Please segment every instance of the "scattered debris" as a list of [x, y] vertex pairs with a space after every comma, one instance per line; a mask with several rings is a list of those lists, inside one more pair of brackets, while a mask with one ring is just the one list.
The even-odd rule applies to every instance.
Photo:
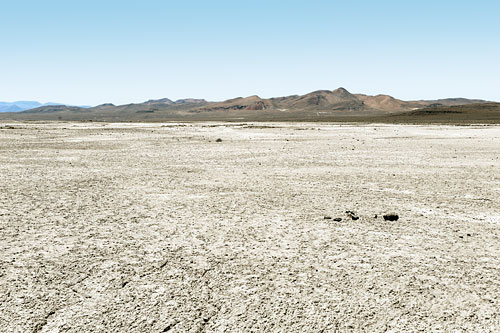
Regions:
[[396, 221], [400, 218], [399, 217], [397, 214], [391, 214], [393, 213], [389, 214], [383, 215], [384, 220], [387, 221]]

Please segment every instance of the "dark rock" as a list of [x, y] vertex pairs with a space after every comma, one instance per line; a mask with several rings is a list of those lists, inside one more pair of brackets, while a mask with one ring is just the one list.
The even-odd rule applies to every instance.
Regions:
[[356, 215], [355, 212], [351, 211], [346, 211], [346, 214], [353, 220], [358, 220], [359, 218], [360, 217]]
[[341, 222], [342, 220], [342, 218], [336, 218], [332, 220], [336, 222]]
[[397, 221], [399, 218], [400, 217], [396, 214], [385, 214], [387, 215], [383, 215], [384, 220], [387, 221]]
[[216, 142], [222, 142], [222, 140], [223, 139], [220, 138], [216, 139]]
[[333, 218], [329, 216], [324, 216], [325, 221], [326, 220], [329, 220]]

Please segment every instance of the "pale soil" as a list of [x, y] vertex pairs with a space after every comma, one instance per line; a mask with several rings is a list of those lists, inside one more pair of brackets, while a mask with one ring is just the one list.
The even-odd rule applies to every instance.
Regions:
[[[11, 123], [14, 129], [0, 123], [0, 332], [224, 332], [417, 331], [500, 332], [500, 126], [451, 127], [436, 126], [292, 124], [187, 124], [183, 126], [155, 124]], [[401, 216], [398, 222], [385, 222], [380, 214], [394, 211]], [[361, 218], [355, 221], [346, 218], [345, 210], [354, 210]], [[341, 222], [323, 219], [325, 215], [344, 218]]]

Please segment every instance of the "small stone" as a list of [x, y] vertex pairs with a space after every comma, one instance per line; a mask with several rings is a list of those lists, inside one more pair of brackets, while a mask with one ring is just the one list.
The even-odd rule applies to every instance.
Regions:
[[342, 218], [336, 218], [332, 220], [336, 222], [341, 222], [342, 220]]
[[217, 138], [219, 139], [215, 139], [217, 140], [215, 141], [219, 143], [223, 141], [222, 140], [221, 138]]
[[326, 220], [329, 220], [333, 218], [329, 216], [324, 216], [325, 221]]
[[399, 218], [400, 217], [396, 214], [385, 214], [387, 215], [383, 215], [384, 220], [387, 221], [397, 221]]
[[359, 218], [360, 217], [356, 215], [355, 212], [351, 211], [347, 210], [349, 211], [346, 211], [346, 214], [353, 220], [358, 220]]

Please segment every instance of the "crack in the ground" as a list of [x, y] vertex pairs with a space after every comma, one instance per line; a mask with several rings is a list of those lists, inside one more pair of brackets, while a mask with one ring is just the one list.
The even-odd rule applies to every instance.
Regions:
[[170, 324], [163, 329], [162, 332], [162, 333], [169, 332], [172, 328], [178, 324], [178, 322], [173, 322], [175, 323]]
[[89, 275], [85, 275], [85, 276], [81, 278], [75, 282], [71, 284], [67, 285], [67, 288], [71, 288], [78, 284], [79, 284], [90, 277]]
[[49, 312], [48, 312], [44, 318], [43, 317], [42, 321], [37, 324], [34, 329], [33, 332], [34, 333], [40, 332], [47, 324], [50, 317], [54, 315], [57, 312], [53, 310]]
[[[212, 303], [215, 303], [212, 294], [213, 294], [213, 290], [209, 283], [209, 279], [205, 279], [204, 283], [208, 290], [207, 301], [208, 304], [212, 304], [214, 306], [213, 307], [218, 310], [212, 312], [211, 314], [205, 317], [205, 315], [202, 319], [201, 327], [199, 328], [198, 332], [204, 332], [206, 331], [206, 327], [212, 319], [212, 318], [216, 317], [220, 312], [222, 307], [223, 306], [214, 304]], [[222, 263], [218, 262], [206, 269], [205, 269], [201, 275], [201, 278], [205, 278], [206, 274], [211, 271], [215, 270], [216, 267]]]
[[202, 278], [205, 277], [205, 276], [209, 271], [213, 270], [213, 267], [208, 267], [210, 268], [205, 269], [201, 275]]

